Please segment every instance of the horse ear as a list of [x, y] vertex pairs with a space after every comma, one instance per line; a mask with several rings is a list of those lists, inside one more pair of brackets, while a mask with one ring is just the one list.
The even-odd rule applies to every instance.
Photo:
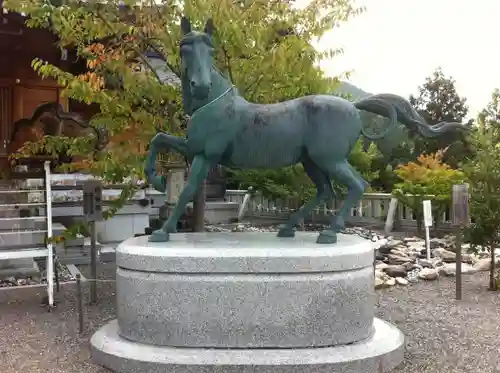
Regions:
[[215, 27], [212, 19], [210, 17], [206, 22], [205, 26], [204, 31], [207, 35], [212, 36], [215, 31]]
[[185, 35], [191, 32], [191, 25], [190, 21], [187, 17], [183, 16], [181, 19], [181, 30], [183, 34], [184, 35]]

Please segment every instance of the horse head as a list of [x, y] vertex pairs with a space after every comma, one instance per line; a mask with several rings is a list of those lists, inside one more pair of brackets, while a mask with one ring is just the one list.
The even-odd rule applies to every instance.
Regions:
[[183, 36], [180, 42], [181, 72], [182, 78], [189, 82], [189, 88], [192, 96], [198, 100], [203, 100], [207, 98], [212, 87], [211, 72], [213, 64], [213, 56], [214, 48], [212, 42], [212, 36], [215, 29], [212, 19], [207, 20], [205, 27], [203, 32], [196, 31], [192, 30], [191, 24], [188, 18], [182, 16], [181, 25], [181, 29]]

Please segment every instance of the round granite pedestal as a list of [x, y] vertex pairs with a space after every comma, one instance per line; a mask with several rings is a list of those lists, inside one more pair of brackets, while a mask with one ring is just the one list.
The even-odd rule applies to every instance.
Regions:
[[373, 247], [371, 242], [352, 235], [339, 235], [337, 244], [319, 245], [315, 243], [317, 233], [297, 233], [296, 238], [277, 238], [274, 233], [204, 233], [172, 234], [169, 243], [151, 243], [146, 236], [127, 239], [116, 250], [117, 274], [117, 319], [96, 332], [91, 340], [93, 358], [95, 362], [117, 372], [276, 372], [281, 370], [289, 372], [361, 372], [366, 373], [388, 371], [401, 362], [403, 357], [403, 335], [398, 329], [374, 317]]

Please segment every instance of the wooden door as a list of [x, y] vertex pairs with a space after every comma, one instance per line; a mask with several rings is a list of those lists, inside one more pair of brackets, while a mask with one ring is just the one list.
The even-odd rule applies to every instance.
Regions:
[[22, 87], [22, 118], [30, 118], [33, 114], [36, 108], [42, 104], [49, 102], [58, 102], [58, 89], [54, 87]]
[[7, 86], [0, 86], [0, 158], [7, 157], [7, 146], [10, 139], [12, 128], [12, 91], [11, 87]]

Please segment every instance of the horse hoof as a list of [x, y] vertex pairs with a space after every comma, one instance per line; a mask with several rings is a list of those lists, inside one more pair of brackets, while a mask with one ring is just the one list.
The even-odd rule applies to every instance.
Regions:
[[319, 235], [317, 239], [316, 243], [321, 244], [333, 244], [337, 243], [337, 233], [331, 230], [323, 230]]
[[161, 229], [157, 230], [156, 230], [150, 235], [149, 240], [149, 242], [168, 242], [169, 240], [169, 234], [164, 231]]
[[281, 227], [278, 232], [277, 237], [281, 237], [284, 238], [284, 237], [288, 238], [293, 237], [295, 236], [295, 232], [294, 229], [286, 227]]

